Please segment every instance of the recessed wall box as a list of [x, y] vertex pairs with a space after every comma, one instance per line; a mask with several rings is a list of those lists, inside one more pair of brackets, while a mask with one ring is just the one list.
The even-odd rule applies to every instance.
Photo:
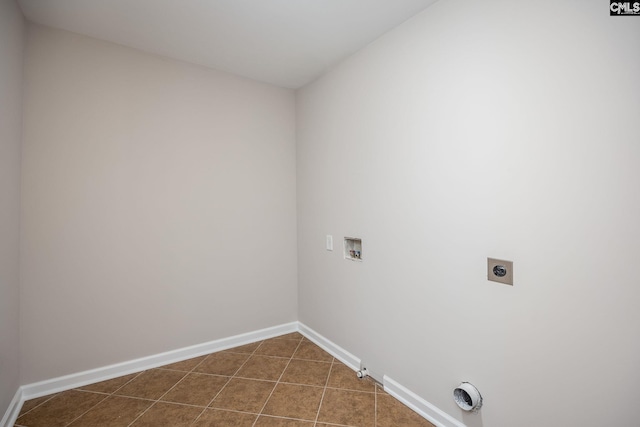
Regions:
[[490, 258], [487, 259], [487, 276], [488, 280], [497, 282], [509, 285], [513, 285], [513, 262], [509, 261]]
[[344, 242], [344, 258], [355, 261], [362, 261], [362, 240], [358, 238], [345, 237]]

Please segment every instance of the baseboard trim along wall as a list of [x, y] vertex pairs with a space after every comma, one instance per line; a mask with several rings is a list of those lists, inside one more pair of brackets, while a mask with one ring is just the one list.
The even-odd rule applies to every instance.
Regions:
[[[386, 375], [381, 376], [377, 373], [373, 373], [373, 378], [378, 381], [382, 377], [382, 383], [385, 391], [416, 412], [429, 421], [437, 427], [466, 427], [465, 425], [395, 381]], [[356, 372], [360, 368], [361, 360], [355, 356], [302, 323], [299, 323], [299, 332]]]
[[336, 344], [305, 325], [299, 322], [299, 332], [327, 352], [355, 371], [360, 369], [361, 360]]
[[22, 396], [22, 388], [19, 388], [13, 398], [0, 423], [0, 427], [10, 427], [14, 425], [17, 418], [19, 414], [21, 407], [25, 400]]
[[465, 425], [451, 416], [425, 400], [400, 384], [385, 375], [383, 379], [384, 390], [404, 404], [438, 427], [466, 427]]
[[187, 347], [116, 364], [51, 379], [21, 386], [16, 394], [18, 405], [12, 404], [3, 418], [3, 423], [0, 423], [0, 427], [12, 427], [16, 420], [23, 403], [27, 400], [68, 390], [93, 383], [103, 381], [130, 374], [135, 373], [211, 353], [293, 332], [298, 331], [298, 321], [284, 324], [255, 331]]
[[[215, 352], [297, 331], [355, 371], [360, 369], [360, 359], [307, 326], [299, 322], [289, 323], [200, 344], [120, 363], [21, 386], [18, 390], [0, 423], [0, 427], [10, 427], [14, 425], [24, 402], [31, 399], [126, 375], [131, 374]], [[385, 391], [438, 427], [465, 427], [465, 425], [390, 378], [384, 374], [383, 383]]]

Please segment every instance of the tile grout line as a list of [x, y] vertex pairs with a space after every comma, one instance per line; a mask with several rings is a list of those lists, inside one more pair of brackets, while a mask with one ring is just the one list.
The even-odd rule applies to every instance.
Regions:
[[[55, 397], [61, 393], [56, 393], [50, 396], [50, 397], [34, 407], [22, 414], [19, 413], [19, 414], [18, 418], [28, 414], [37, 408], [41, 406]], [[24, 407], [24, 402], [23, 405]]]
[[[188, 372], [180, 371], [184, 373], [183, 377], [179, 380], [168, 390], [157, 399], [148, 399], [153, 401], [153, 403], [136, 417], [132, 422], [127, 425], [130, 426], [132, 425], [140, 418], [158, 403], [162, 397], [163, 397], [187, 376], [191, 371]], [[154, 368], [149, 370], [157, 369], [159, 368]]]
[[[134, 373], [131, 378], [113, 388], [109, 387], [97, 387], [97, 390], [83, 389], [83, 387], [89, 388], [90, 384], [67, 390], [88, 396], [92, 394], [97, 395], [98, 401], [76, 417], [64, 424], [64, 427], [68, 427], [75, 424], [89, 413], [95, 412], [97, 407], [104, 407], [106, 401], [112, 398], [121, 398], [147, 402], [149, 406], [145, 409], [128, 424], [129, 427], [133, 426], [149, 411], [160, 403], [172, 404], [181, 407], [194, 408], [191, 410], [195, 415], [195, 408], [202, 410], [189, 425], [194, 425], [206, 414], [208, 409], [234, 412], [256, 417], [251, 426], [256, 427], [261, 417], [270, 419], [295, 420], [313, 427], [324, 425], [335, 427], [350, 427], [350, 425], [336, 423], [325, 421], [320, 421], [319, 416], [325, 403], [326, 390], [347, 390], [365, 393], [371, 393], [364, 390], [344, 388], [339, 385], [330, 386], [331, 382], [331, 376], [341, 363], [333, 356], [331, 361], [299, 358], [295, 356], [307, 341], [304, 336], [300, 338], [285, 338], [291, 342], [286, 347], [292, 348], [291, 346], [294, 342], [296, 346], [289, 357], [276, 355], [279, 354], [287, 354], [276, 347], [270, 350], [271, 347], [263, 344], [271, 339], [258, 341], [254, 350], [236, 351], [232, 348], [207, 354], [190, 369], [174, 369], [161, 366]], [[316, 362], [330, 365], [317, 409], [315, 420], [281, 415], [274, 415], [264, 413], [278, 385], [296, 385], [321, 387], [318, 385], [312, 384], [284, 381], [286, 371], [296, 360]], [[239, 409], [215, 408], [211, 407], [216, 398], [228, 387], [232, 379], [241, 379], [274, 384], [272, 389], [260, 410], [256, 412]], [[217, 383], [222, 385], [204, 408], [200, 403], [200, 399], [196, 404], [185, 403], [188, 399], [183, 402], [174, 402], [162, 400], [181, 384], [192, 374], [213, 377], [226, 377], [226, 381]], [[160, 370], [166, 372], [180, 373], [181, 377], [161, 395], [156, 399], [150, 399], [137, 396], [120, 395], [116, 394], [133, 382], [147, 371]], [[286, 362], [283, 369], [275, 381], [271, 379], [243, 377], [238, 376], [251, 358], [258, 355], [270, 359], [279, 359]], [[205, 372], [196, 372], [211, 356], [225, 351], [246, 358], [230, 376]], [[381, 384], [371, 378], [365, 380], [373, 384], [374, 402], [374, 424], [370, 427], [377, 427], [382, 420], [378, 420], [378, 405], [385, 401], [385, 393]], [[43, 401], [19, 416], [20, 417], [29, 414], [67, 392], [64, 391], [45, 397]], [[26, 427], [16, 420], [15, 427]], [[260, 371], [263, 367], [258, 363], [254, 366]], [[271, 338], [283, 340], [284, 336]], [[266, 354], [258, 353], [262, 348]], [[239, 362], [242, 358], [236, 357]], [[431, 423], [426, 424], [434, 427]], [[216, 362], [212, 360], [213, 366]]]
[[331, 375], [335, 361], [335, 357], [333, 357], [332, 360], [331, 364], [323, 390], [323, 391], [320, 402], [314, 422], [314, 427], [317, 426], [318, 421], [324, 398], [327, 388]]
[[[94, 409], [100, 404], [107, 400], [109, 398], [114, 396], [116, 392], [134, 380], [145, 371], [143, 371], [134, 375], [134, 377], [129, 380], [122, 385], [116, 388], [113, 392], [109, 393], [104, 393], [91, 391], [87, 390], [83, 390], [80, 388], [70, 389], [77, 391], [85, 393], [101, 394], [105, 394], [105, 397], [86, 411], [79, 416], [72, 420], [67, 426], [71, 425], [74, 422], [86, 414], [90, 411]], [[108, 381], [110, 380], [105, 380]]]
[[104, 401], [109, 398], [109, 395], [105, 395], [102, 399], [92, 406], [86, 411], [66, 424], [66, 426], [69, 426], [70, 425], [88, 412], [93, 409], [97, 406]]
[[[205, 358], [188, 371], [182, 371], [166, 369], [170, 371], [183, 372], [184, 374], [182, 378], [178, 381], [168, 390], [157, 399], [156, 400], [148, 399], [154, 402], [129, 423], [127, 427], [131, 426], [146, 413], [159, 402], [161, 398], [165, 396], [168, 393], [187, 377], [191, 373], [207, 359], [210, 354], [208, 354]], [[163, 367], [151, 368], [154, 369], [160, 369]], [[183, 405], [186, 406], [193, 406], [191, 405]], [[124, 385], [118, 389], [124, 387]], [[192, 405], [196, 407], [196, 405]]]
[[252, 425], [252, 427], [256, 427], [255, 426], [263, 412], [279, 383], [289, 365], [293, 359], [293, 357], [300, 347], [303, 341], [303, 337], [299, 339], [298, 344], [295, 349], [292, 353], [285, 367], [281, 373], [275, 385], [262, 407], [256, 419]]
[[140, 376], [140, 375], [146, 371], [147, 370], [136, 373], [131, 379], [127, 381], [123, 384], [115, 389], [110, 395], [114, 396], [116, 392], [117, 392], [130, 383]]
[[[216, 393], [203, 410], [195, 419], [192, 424], [195, 424], [206, 411], [210, 406], [213, 402], [227, 386], [235, 376], [262, 345], [266, 340], [262, 340], [256, 348], [251, 352], [247, 358], [238, 368], [228, 379], [221, 389]], [[195, 367], [194, 366], [194, 370], [207, 359], [206, 358]], [[248, 354], [246, 353], [234, 353], [237, 354]], [[210, 354], [215, 354], [214, 352]]]
[[377, 416], [378, 410], [377, 412], [378, 394], [378, 385], [376, 384], [374, 384], [374, 427], [377, 427], [378, 423], [377, 420]]
[[[77, 417], [70, 421], [66, 426], [68, 426], [72, 424], [80, 418], [92, 410], [105, 401], [110, 397], [112, 397], [115, 392], [109, 393], [91, 391], [87, 390], [83, 390], [78, 388], [67, 390], [70, 391], [76, 391], [82, 393], [96, 394], [100, 395], [104, 395], [104, 398], [99, 401]], [[139, 375], [138, 373], [135, 377], [125, 383], [125, 385], [137, 377]], [[123, 387], [124, 385], [117, 388], [116, 391]], [[48, 401], [52, 399], [48, 399]]]
[[[191, 424], [195, 424], [206, 411], [209, 407], [213, 401], [224, 389], [231, 380], [232, 376], [230, 377], [229, 377], [225, 383], [221, 388], [213, 397], [201, 412], [194, 420]], [[216, 354], [214, 353], [210, 353], [199, 363], [189, 372], [191, 372], [195, 371], [195, 369], [203, 363], [211, 354]], [[260, 347], [261, 343], [257, 346]]]
[[[151, 404], [127, 425], [132, 427], [146, 413], [159, 403], [164, 403], [163, 398], [185, 381], [188, 376], [195, 373], [209, 376], [226, 377], [226, 375], [212, 374], [206, 372], [196, 373], [197, 368], [205, 363], [210, 356], [220, 352], [214, 352], [204, 356], [202, 360], [188, 370], [167, 368], [161, 366], [149, 369], [136, 373], [128, 380], [109, 392], [90, 390], [84, 390], [80, 387], [72, 390], [82, 393], [102, 395], [105, 397], [65, 425], [68, 426], [75, 422], [111, 397], [117, 397], [147, 402]], [[284, 374], [294, 360], [311, 361], [330, 365], [325, 382], [316, 415], [314, 420], [283, 416], [269, 415], [269, 417], [304, 421], [317, 426], [320, 412], [327, 389], [332, 389], [329, 385], [331, 374], [337, 365], [337, 360], [331, 356], [331, 361], [301, 358], [297, 359], [295, 355], [306, 341], [303, 335], [298, 338], [285, 338], [291, 341], [297, 341], [296, 347], [288, 358], [271, 354], [263, 354], [264, 357], [287, 360], [283, 370], [276, 381], [258, 378], [239, 377], [238, 374], [253, 356], [257, 355], [266, 340], [260, 341], [254, 350], [250, 352], [234, 352], [232, 348], [226, 350], [232, 353], [240, 355], [247, 356], [245, 360], [226, 381], [219, 391], [213, 396], [206, 406], [181, 402], [172, 402], [166, 401], [166, 403], [189, 407], [202, 409], [196, 418], [192, 421], [192, 425], [196, 423], [208, 409], [218, 409], [209, 407], [226, 388], [232, 379], [237, 378], [265, 382], [276, 383], [258, 413], [227, 409], [233, 412], [248, 414], [257, 416], [252, 426], [256, 425], [260, 416], [267, 416], [264, 411], [269, 401], [272, 397], [278, 385], [286, 384], [297, 385], [306, 385], [301, 383], [283, 381]], [[145, 373], [153, 370], [160, 370], [182, 374], [180, 379], [156, 399], [150, 399], [137, 396], [118, 395], [117, 393]], [[51, 396], [22, 415], [25, 415], [55, 398], [58, 394]], [[327, 425], [334, 425], [338, 427], [348, 427], [341, 424], [327, 423]], [[276, 339], [283, 337], [272, 337]], [[17, 427], [21, 425], [16, 423]]]

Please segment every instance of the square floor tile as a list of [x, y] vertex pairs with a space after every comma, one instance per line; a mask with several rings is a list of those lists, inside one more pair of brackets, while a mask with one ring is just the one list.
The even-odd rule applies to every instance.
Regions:
[[239, 412], [235, 412], [216, 409], [207, 409], [200, 417], [194, 425], [194, 427], [252, 427], [258, 415]]
[[159, 402], [155, 404], [133, 423], [131, 427], [177, 427], [190, 426], [202, 412], [202, 408], [193, 407], [189, 406]]
[[221, 351], [221, 352], [210, 354], [192, 371], [207, 374], [223, 375], [230, 377], [246, 362], [249, 357], [249, 354], [234, 353], [230, 353], [226, 351]]
[[188, 372], [192, 370], [204, 360], [208, 356], [201, 356], [199, 357], [193, 358], [171, 364], [162, 366], [161, 369], [166, 369], [182, 371]]
[[301, 340], [304, 338], [303, 335], [298, 332], [294, 332], [292, 333], [286, 334], [275, 337], [273, 338], [276, 339], [282, 339]]
[[429, 422], [391, 396], [369, 379], [358, 379], [354, 371], [299, 334], [295, 333], [187, 360], [136, 374], [129, 375], [81, 387], [77, 389], [29, 400], [23, 404], [16, 426], [37, 427], [107, 427], [130, 426], [179, 427], [184, 425], [240, 427], [375, 427], [434, 427]]
[[321, 361], [326, 361], [330, 362], [333, 360], [333, 356], [332, 356], [321, 348], [312, 342], [305, 339], [300, 344], [300, 345], [294, 354], [293, 357], [297, 359], [301, 359]]
[[282, 382], [321, 386], [324, 387], [327, 381], [332, 364], [328, 362], [322, 362], [297, 359], [292, 359], [283, 374], [280, 380]]
[[257, 342], [248, 344], [236, 347], [231, 348], [224, 351], [229, 352], [238, 353], [249, 354], [253, 353], [260, 345], [263, 341], [259, 341]]
[[255, 353], [257, 355], [263, 355], [290, 358], [296, 350], [299, 344], [298, 340], [277, 339], [265, 340], [256, 350]]
[[19, 415], [20, 416], [21, 416], [38, 406], [56, 396], [56, 394], [52, 394], [54, 395], [49, 395], [37, 398], [32, 399], [25, 401], [21, 408]]
[[230, 377], [219, 376], [207, 374], [193, 373], [189, 373], [165, 395], [160, 399], [164, 401], [187, 404], [206, 407], [224, 386], [229, 381]]
[[377, 417], [377, 427], [395, 427], [399, 426], [408, 427], [434, 427], [433, 424], [426, 420], [393, 397], [385, 393], [378, 393], [376, 409]]
[[113, 393], [121, 387], [136, 377], [138, 373], [132, 374], [115, 378], [113, 379], [87, 385], [76, 388], [79, 390], [81, 390], [104, 393], [110, 394]]
[[126, 427], [148, 408], [152, 405], [151, 401], [134, 398], [111, 396], [101, 402], [72, 423], [69, 427], [93, 427], [97, 426], [104, 427]]
[[208, 355], [205, 360], [200, 363], [194, 370], [194, 372], [205, 373], [227, 376], [231, 376], [235, 374], [238, 369], [242, 366], [249, 357], [249, 354], [243, 354], [224, 352], [219, 352]]
[[238, 378], [233, 378], [216, 397], [213, 401], [210, 406], [214, 408], [256, 413], [260, 412], [276, 384], [275, 382], [263, 381]]
[[118, 390], [115, 394], [125, 396], [136, 397], [155, 400], [159, 398], [164, 394], [187, 374], [183, 372], [158, 369], [152, 369], [142, 373], [130, 382]]
[[337, 360], [333, 365], [327, 386], [327, 387], [345, 389], [358, 391], [375, 392], [375, 382], [365, 377], [361, 379], [357, 377], [356, 372]]
[[289, 359], [280, 358], [268, 356], [264, 356], [252, 355], [237, 373], [236, 376], [246, 378], [260, 379], [274, 381], [278, 380], [289, 362]]
[[278, 384], [272, 394], [262, 414], [307, 420], [315, 420], [323, 393], [323, 388], [293, 384]]
[[295, 419], [280, 418], [265, 416], [260, 416], [254, 427], [314, 427], [314, 422], [310, 421], [294, 420]]
[[18, 418], [17, 424], [32, 427], [54, 427], [67, 425], [102, 401], [108, 397], [103, 394], [73, 390], [70, 390], [59, 394], [29, 412]]
[[[357, 427], [370, 427], [375, 425], [375, 393], [371, 393], [336, 389], [326, 389], [320, 410], [318, 421], [328, 423], [340, 424]], [[397, 427], [403, 424], [396, 424]]]

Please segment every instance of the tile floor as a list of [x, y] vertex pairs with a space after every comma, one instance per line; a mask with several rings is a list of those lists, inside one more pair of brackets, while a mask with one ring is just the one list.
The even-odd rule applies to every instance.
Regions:
[[431, 427], [434, 426], [403, 405], [369, 379], [359, 380], [349, 368], [297, 332], [286, 335], [126, 376], [27, 401], [23, 406], [15, 427], [80, 427], [151, 426], [292, 427]]

